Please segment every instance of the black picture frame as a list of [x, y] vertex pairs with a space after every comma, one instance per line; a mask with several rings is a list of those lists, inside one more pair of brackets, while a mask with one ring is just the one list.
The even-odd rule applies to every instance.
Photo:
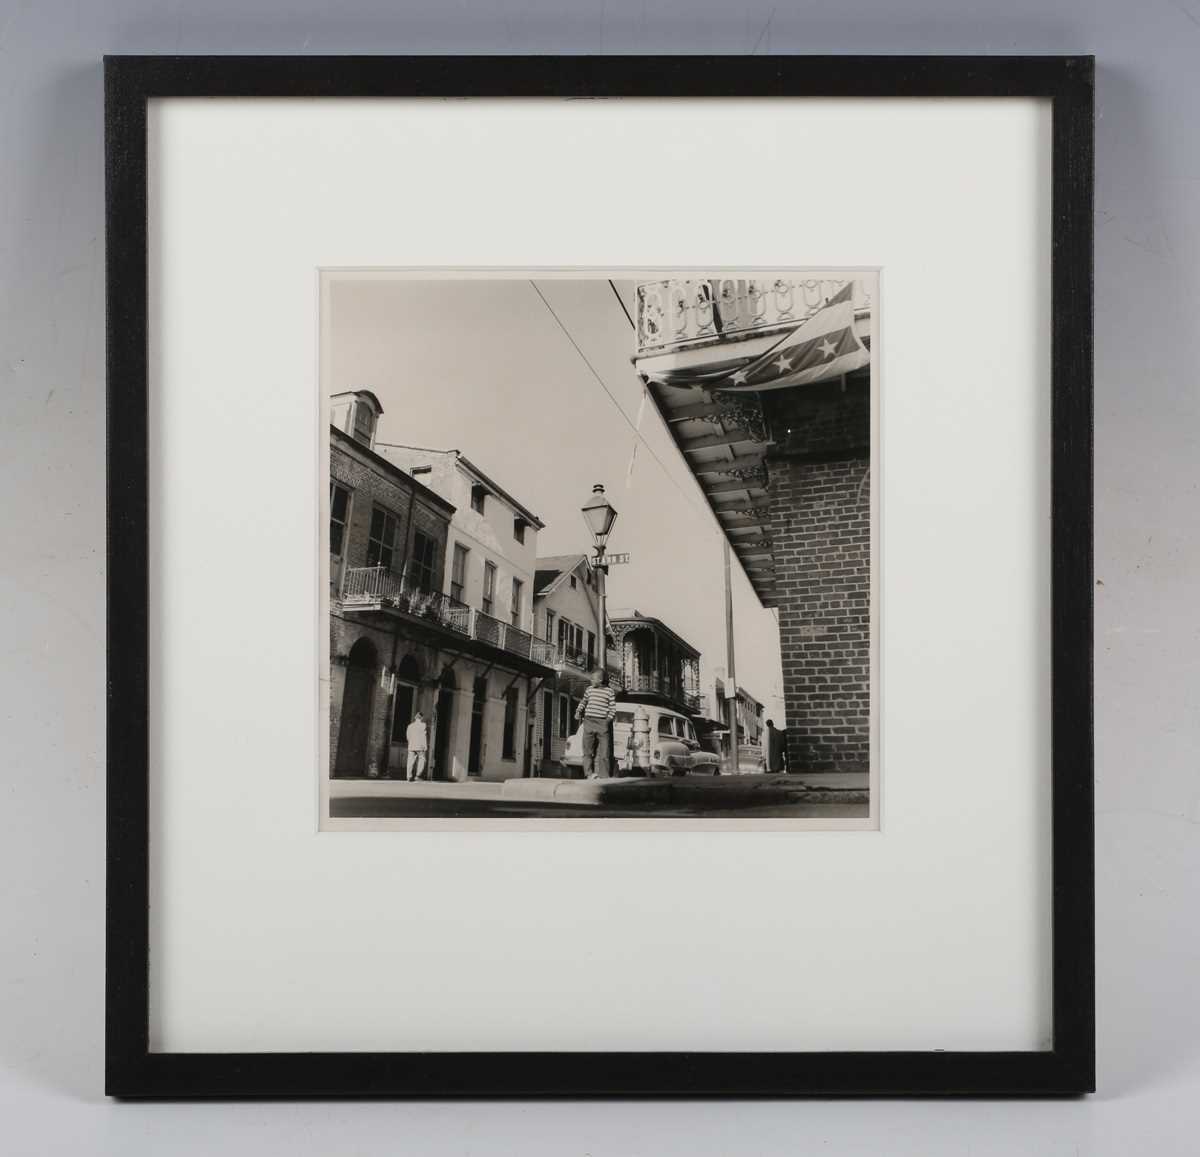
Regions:
[[[433, 57], [120, 57], [105, 59], [107, 244], [108, 555], [108, 659], [106, 1092], [126, 1098], [401, 1096], [405, 1097], [969, 1095], [1070, 1096], [1095, 1088], [1092, 671], [1092, 361], [1094, 62], [1092, 57]], [[149, 1049], [148, 458], [147, 101], [172, 97], [520, 97], [1039, 97], [1052, 103], [1052, 946], [1053, 1048], [1042, 1052], [547, 1053], [157, 1053]]]

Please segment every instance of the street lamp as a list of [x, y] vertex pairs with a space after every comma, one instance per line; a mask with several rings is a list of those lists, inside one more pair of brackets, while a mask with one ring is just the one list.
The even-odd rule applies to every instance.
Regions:
[[582, 508], [583, 516], [593, 537], [598, 558], [602, 557], [607, 539], [617, 518], [617, 510], [607, 501], [604, 485], [595, 483], [591, 497]]
[[617, 510], [607, 501], [604, 485], [594, 484], [591, 496], [581, 509], [584, 519], [593, 538], [596, 558], [594, 565], [599, 574], [600, 632], [599, 644], [601, 668], [607, 682], [607, 642], [606, 587], [607, 566], [602, 562], [607, 541], [617, 517]]

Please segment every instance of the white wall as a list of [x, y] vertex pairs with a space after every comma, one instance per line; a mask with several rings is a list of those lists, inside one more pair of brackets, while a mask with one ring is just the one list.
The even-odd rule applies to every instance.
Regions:
[[575, 569], [576, 587], [572, 590], [569, 578], [564, 577], [554, 591], [536, 600], [536, 634], [541, 638], [546, 638], [546, 615], [548, 610], [555, 614], [555, 624], [551, 641], [557, 644], [558, 634], [557, 622], [564, 617], [596, 635], [596, 656], [599, 661], [603, 649], [600, 642], [598, 598], [598, 592], [586, 581], [587, 567], [582, 563]]
[[453, 570], [454, 542], [462, 543], [469, 551], [462, 599], [472, 607], [482, 609], [484, 562], [491, 561], [497, 569], [492, 615], [506, 622], [511, 622], [512, 579], [522, 581], [519, 628], [532, 632], [533, 617], [533, 583], [537, 549], [537, 527], [531, 524], [526, 526], [523, 544], [514, 537], [514, 520], [521, 515], [506, 500], [490, 492], [485, 497], [483, 515], [471, 508], [471, 490], [477, 480], [458, 463], [453, 453], [422, 451], [380, 444], [379, 452], [407, 470], [424, 465], [432, 466], [431, 473], [415, 475], [419, 481], [450, 501], [455, 507], [447, 549], [444, 591], [449, 594]]

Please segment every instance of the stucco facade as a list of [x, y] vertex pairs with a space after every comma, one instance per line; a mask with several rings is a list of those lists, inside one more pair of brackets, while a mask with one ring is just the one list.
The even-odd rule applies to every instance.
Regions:
[[[406, 728], [419, 709], [429, 726], [429, 772], [433, 779], [504, 779], [531, 773], [533, 708], [539, 683], [554, 675], [547, 649], [526, 630], [533, 622], [533, 568], [539, 522], [516, 504], [474, 495], [451, 453], [434, 454], [424, 470], [408, 470], [373, 441], [374, 424], [367, 431], [363, 406], [356, 400], [336, 412], [346, 428], [330, 427], [330, 773], [339, 777], [403, 775], [407, 758]], [[459, 585], [453, 570], [456, 543], [474, 560]], [[485, 596], [484, 565], [492, 567], [490, 600]], [[449, 495], [462, 495], [468, 510], [460, 512]]]

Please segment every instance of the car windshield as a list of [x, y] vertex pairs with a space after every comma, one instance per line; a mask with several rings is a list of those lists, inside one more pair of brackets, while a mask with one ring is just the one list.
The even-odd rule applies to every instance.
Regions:
[[674, 737], [676, 733], [673, 724], [674, 722], [672, 717], [667, 715], [660, 715], [658, 719], [658, 735]]

